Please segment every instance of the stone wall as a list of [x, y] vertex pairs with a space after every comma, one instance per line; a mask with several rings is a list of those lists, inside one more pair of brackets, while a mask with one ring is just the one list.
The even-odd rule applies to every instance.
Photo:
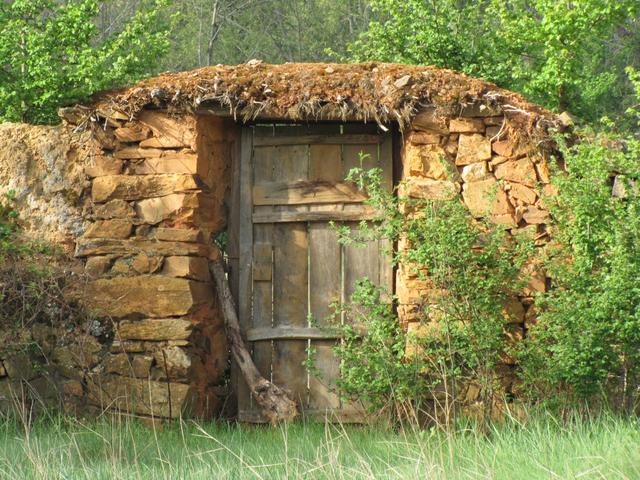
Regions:
[[15, 195], [15, 207], [20, 216], [21, 227], [28, 237], [44, 242], [64, 246], [67, 251], [73, 251], [75, 238], [83, 232], [84, 222], [82, 215], [83, 199], [88, 183], [83, 171], [81, 148], [78, 142], [82, 142], [86, 135], [80, 134], [74, 135], [68, 126], [37, 126], [22, 124], [0, 123], [0, 195], [12, 191]]
[[118, 113], [96, 114], [88, 120], [74, 109], [63, 112], [64, 124], [53, 127], [11, 124], [0, 125], [0, 193], [13, 191], [23, 233], [27, 238], [62, 247], [63, 256], [56, 259], [65, 281], [73, 286], [69, 293], [80, 298], [96, 319], [88, 324], [64, 324], [30, 323], [19, 335], [22, 345], [37, 345], [37, 352], [26, 348], [0, 348], [0, 410], [27, 400], [38, 405], [58, 405], [68, 411], [98, 413], [109, 408], [142, 417], [212, 416], [220, 410], [228, 355], [224, 329], [208, 270], [208, 261], [220, 255], [213, 238], [226, 227], [226, 199], [238, 127], [234, 123], [212, 116], [174, 115], [145, 109], [133, 122]]
[[[439, 119], [432, 110], [426, 110], [416, 116], [410, 130], [406, 133], [402, 153], [402, 168], [403, 194], [418, 199], [441, 199], [459, 195], [475, 218], [487, 217], [513, 234], [526, 232], [535, 242], [536, 247], [543, 248], [550, 238], [546, 225], [548, 214], [542, 202], [541, 194], [553, 194], [550, 178], [549, 164], [544, 152], [520, 140], [522, 133], [509, 128], [501, 111], [487, 107], [473, 106], [463, 110], [459, 117]], [[400, 321], [405, 329], [418, 335], [422, 329], [428, 330], [420, 321], [422, 308], [433, 302], [434, 294], [427, 281], [420, 278], [417, 272], [407, 266], [399, 266], [396, 279]], [[505, 307], [505, 314], [509, 319], [508, 336], [513, 342], [522, 339], [528, 326], [536, 319], [532, 304], [535, 293], [545, 291], [547, 283], [544, 272], [533, 263], [523, 273], [530, 281], [520, 296], [511, 300]], [[500, 369], [505, 391], [512, 394], [514, 360], [505, 355], [504, 362]], [[466, 400], [472, 403], [479, 393], [479, 389], [471, 389]]]
[[[27, 234], [71, 249], [87, 277], [82, 297], [102, 321], [64, 335], [51, 326], [40, 326], [29, 333], [41, 347], [53, 374], [39, 377], [23, 357], [1, 358], [0, 368], [0, 400], [6, 397], [3, 385], [18, 391], [27, 380], [45, 397], [53, 384], [66, 407], [98, 412], [115, 408], [135, 416], [176, 417], [185, 413], [208, 417], [220, 410], [222, 381], [228, 364], [226, 339], [207, 264], [220, 255], [213, 237], [226, 228], [226, 200], [231, 181], [231, 170], [240, 128], [230, 119], [144, 110], [133, 120], [116, 112], [96, 113], [89, 121], [72, 110], [65, 113], [62, 127], [39, 127], [9, 124], [0, 126], [0, 191], [14, 189]], [[418, 114], [404, 135], [400, 158], [404, 193], [418, 199], [460, 195], [475, 217], [487, 216], [510, 232], [527, 231], [541, 249], [548, 242], [547, 217], [540, 193], [551, 193], [548, 164], [542, 152], [518, 141], [518, 133], [507, 126], [500, 110], [476, 106], [464, 109], [459, 117], [442, 119], [429, 109]], [[400, 321], [408, 331], [420, 330], [420, 308], [432, 300], [430, 286], [406, 266], [399, 267], [396, 280]], [[509, 336], [515, 340], [522, 338], [534, 316], [532, 295], [547, 288], [544, 273], [529, 265], [530, 285], [504, 308], [510, 315]], [[511, 391], [513, 361], [505, 356], [504, 375], [505, 390]]]

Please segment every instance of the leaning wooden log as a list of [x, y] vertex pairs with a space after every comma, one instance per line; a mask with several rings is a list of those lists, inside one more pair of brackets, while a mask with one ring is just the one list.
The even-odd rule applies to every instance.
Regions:
[[230, 345], [232, 355], [240, 370], [262, 414], [272, 424], [294, 420], [299, 414], [296, 404], [291, 397], [289, 393], [263, 377], [255, 366], [241, 333], [235, 305], [223, 267], [222, 258], [210, 263], [210, 270], [215, 282], [218, 297], [222, 306], [226, 330]]

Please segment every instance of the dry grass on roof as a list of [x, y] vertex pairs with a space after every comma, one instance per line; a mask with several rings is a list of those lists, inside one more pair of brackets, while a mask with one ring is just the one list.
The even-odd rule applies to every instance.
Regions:
[[528, 131], [544, 129], [555, 123], [555, 115], [548, 111], [527, 101], [521, 96], [490, 83], [469, 77], [455, 71], [426, 66], [375, 63], [359, 64], [296, 64], [268, 65], [257, 60], [242, 65], [208, 67], [186, 72], [164, 74], [141, 82], [131, 87], [102, 93], [96, 97], [94, 106], [107, 110], [114, 109], [132, 117], [143, 108], [150, 106], [180, 110], [188, 110], [209, 105], [221, 105], [237, 118], [246, 121], [259, 116], [295, 120], [346, 120], [355, 119], [386, 124], [394, 122], [405, 125], [419, 109], [432, 105], [455, 115], [456, 108], [475, 102], [501, 107], [510, 119]]

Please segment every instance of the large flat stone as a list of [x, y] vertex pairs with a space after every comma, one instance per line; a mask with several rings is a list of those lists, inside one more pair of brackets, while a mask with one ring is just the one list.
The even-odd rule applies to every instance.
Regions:
[[193, 175], [168, 174], [166, 175], [147, 175], [141, 176], [113, 175], [98, 177], [92, 183], [92, 200], [97, 203], [102, 203], [113, 199], [134, 200], [146, 198], [159, 197], [171, 194], [199, 190], [204, 185]]
[[460, 192], [460, 184], [458, 183], [444, 180], [438, 180], [415, 178], [411, 178], [406, 184], [407, 195], [412, 198], [434, 200], [446, 200], [454, 197]]
[[449, 131], [443, 119], [436, 113], [435, 108], [429, 107], [422, 110], [415, 115], [411, 122], [412, 129], [423, 131], [426, 131], [438, 134], [448, 134]]
[[490, 215], [498, 216], [503, 215], [512, 215], [514, 211], [513, 207], [508, 200], [506, 193], [499, 187], [498, 182], [493, 178], [464, 184], [462, 195], [465, 203], [474, 217], [478, 218]]
[[167, 341], [168, 340], [185, 340], [189, 338], [192, 332], [192, 322], [182, 319], [146, 319], [148, 320], [130, 321], [123, 321], [119, 323], [117, 330], [116, 337], [121, 340]]
[[91, 404], [106, 409], [114, 409], [137, 414], [168, 418], [176, 418], [184, 414], [188, 403], [189, 393], [189, 385], [178, 383], [157, 382], [144, 379], [139, 379], [114, 375], [93, 376], [88, 383], [88, 400]]
[[145, 199], [137, 202], [135, 208], [138, 218], [145, 223], [152, 224], [156, 224], [166, 220], [170, 220], [175, 223], [190, 223], [194, 225], [214, 227], [224, 223], [224, 219], [220, 216], [222, 213], [215, 198], [207, 194], [199, 193], [177, 193], [161, 197]]
[[138, 117], [138, 121], [150, 128], [153, 132], [154, 142], [147, 141], [147, 144], [156, 145], [163, 148], [182, 147], [195, 147], [195, 119], [193, 115], [175, 116], [171, 116], [164, 112], [160, 112], [148, 110], [143, 110]]
[[161, 273], [167, 276], [183, 278], [188, 278], [201, 281], [210, 281], [210, 276], [207, 258], [197, 257], [175, 256], [165, 257], [163, 268]]
[[99, 220], [93, 223], [89, 226], [84, 234], [84, 238], [104, 238], [121, 239], [128, 238], [131, 234], [133, 226], [131, 222], [121, 219], [112, 219], [110, 220]]
[[532, 162], [527, 158], [521, 158], [523, 159], [512, 161], [508, 161], [497, 166], [494, 172], [496, 178], [518, 183], [522, 184], [529, 187], [535, 187], [537, 182], [536, 173]]
[[198, 156], [194, 153], [173, 153], [170, 155], [164, 155], [158, 158], [148, 158], [137, 163], [133, 163], [127, 168], [130, 174], [190, 174], [195, 174], [206, 175], [208, 167], [203, 160], [199, 161]]
[[446, 180], [450, 173], [456, 172], [455, 167], [447, 158], [446, 154], [443, 148], [438, 145], [419, 145], [407, 144], [405, 151], [405, 156], [404, 160], [405, 166], [405, 171], [412, 176], [420, 176], [430, 178], [436, 180]]
[[484, 161], [491, 159], [492, 154], [490, 141], [481, 134], [473, 133], [471, 134], [460, 134], [458, 145], [457, 155], [455, 163], [460, 166], [466, 165], [477, 162]]
[[77, 241], [76, 246], [75, 256], [80, 257], [108, 255], [129, 255], [148, 254], [152, 256], [178, 255], [183, 256], [195, 256], [208, 257], [213, 253], [217, 253], [217, 249], [208, 245], [186, 242], [163, 242], [159, 241], [135, 238], [129, 239], [90, 239], [82, 238]]
[[188, 314], [196, 310], [201, 306], [211, 302], [213, 293], [211, 285], [184, 279], [157, 275], [145, 275], [134, 277], [117, 277], [109, 279], [101, 279], [88, 283], [85, 292], [84, 298], [86, 305], [100, 314], [118, 318], [130, 316], [136, 317], [157, 317], [180, 316]]
[[481, 118], [452, 118], [449, 125], [449, 129], [451, 133], [484, 133], [485, 129], [485, 124]]

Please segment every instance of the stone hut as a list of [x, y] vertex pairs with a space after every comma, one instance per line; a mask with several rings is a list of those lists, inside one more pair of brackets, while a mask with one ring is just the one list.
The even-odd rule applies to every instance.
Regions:
[[[127, 88], [100, 94], [89, 104], [61, 110], [62, 125], [55, 127], [0, 125], [0, 188], [14, 190], [29, 234], [54, 241], [72, 251], [89, 279], [83, 294], [88, 305], [113, 321], [113, 335], [98, 342], [89, 332], [78, 337], [90, 349], [63, 347], [83, 355], [83, 363], [71, 355], [57, 355], [72, 364], [55, 378], [66, 403], [99, 411], [114, 408], [142, 417], [212, 416], [219, 413], [226, 397], [237, 398], [239, 419], [261, 421], [242, 381], [231, 367], [231, 390], [223, 386], [230, 367], [223, 322], [208, 268], [209, 261], [225, 255], [244, 333], [261, 373], [290, 390], [309, 416], [331, 414], [346, 421], [358, 416], [356, 407], [341, 402], [330, 385], [309, 374], [302, 365], [310, 346], [316, 351], [318, 367], [329, 380], [339, 371], [330, 349], [337, 339], [318, 326], [327, 315], [331, 301], [348, 299], [354, 281], [364, 275], [397, 293], [399, 321], [409, 330], [417, 328], [417, 307], [428, 300], [428, 288], [407, 268], [393, 269], [378, 241], [359, 249], [339, 245], [329, 221], [353, 226], [372, 217], [361, 192], [343, 179], [350, 168], [361, 164], [380, 167], [389, 190], [400, 184], [411, 197], [427, 199], [459, 194], [475, 217], [489, 216], [507, 230], [529, 230], [540, 247], [547, 243], [546, 212], [540, 200], [541, 191], [549, 188], [549, 131], [560, 127], [557, 117], [516, 94], [456, 72], [429, 67], [382, 64], [299, 64], [269, 65], [256, 61], [236, 66], [219, 66], [160, 76]], [[525, 292], [511, 306], [514, 336], [522, 335], [531, 316], [531, 295], [546, 288], [544, 272], [536, 272]]]

